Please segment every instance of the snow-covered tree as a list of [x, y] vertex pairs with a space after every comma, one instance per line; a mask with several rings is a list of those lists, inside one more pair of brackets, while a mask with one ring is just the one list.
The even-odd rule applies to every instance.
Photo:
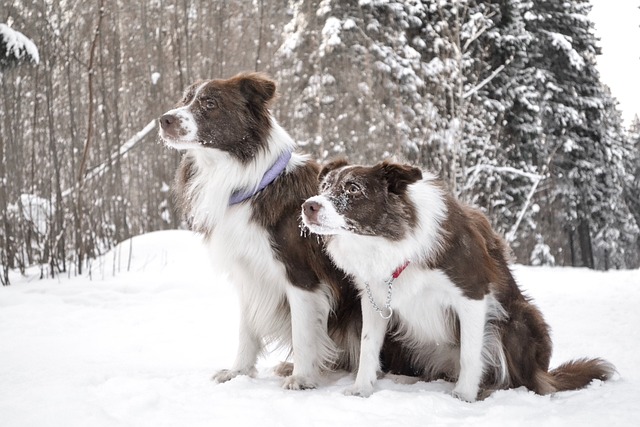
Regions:
[[[600, 84], [593, 60], [598, 51], [586, 0], [357, 0], [291, 0], [287, 2], [206, 2], [190, 0], [143, 1], [85, 2], [76, 0], [8, 3], [4, 9], [0, 56], [0, 262], [4, 269], [46, 263], [46, 274], [80, 270], [81, 262], [131, 235], [180, 225], [168, 190], [179, 156], [153, 143], [152, 120], [172, 106], [187, 85], [196, 80], [230, 76], [242, 70], [268, 71], [278, 82], [280, 100], [274, 104], [274, 115], [308, 153], [320, 160], [343, 154], [356, 162], [371, 163], [391, 156], [436, 171], [459, 197], [485, 210], [497, 230], [506, 234], [520, 263], [537, 259], [546, 247], [559, 265], [589, 265], [597, 268], [638, 266], [636, 226], [640, 220], [638, 149], [636, 133], [623, 133], [612, 97]], [[47, 227], [36, 224], [24, 209], [24, 196], [48, 202]], [[34, 37], [36, 50], [12, 28]], [[17, 61], [39, 65], [5, 68]], [[133, 149], [121, 150], [132, 140], [140, 141]]]
[[290, 130], [305, 147], [321, 159], [346, 153], [354, 161], [369, 162], [395, 154], [417, 156], [418, 147], [427, 137], [424, 126], [434, 126], [428, 120], [435, 111], [425, 98], [425, 84], [419, 75], [422, 65], [421, 56], [408, 40], [408, 33], [419, 28], [422, 23], [415, 15], [407, 15], [407, 8], [417, 13], [422, 7], [421, 2], [362, 2], [358, 4], [324, 0], [322, 1], [293, 1], [293, 18], [285, 28], [284, 39], [276, 58], [276, 76], [282, 83], [282, 93], [290, 101], [277, 106], [278, 112], [291, 122]]
[[615, 122], [611, 119], [615, 106], [600, 82], [594, 59], [599, 52], [592, 23], [587, 16], [590, 6], [588, 1], [560, 2], [549, 0], [534, 0], [532, 9], [525, 16], [528, 30], [535, 35], [529, 49], [530, 63], [539, 71], [537, 88], [540, 93], [541, 126], [544, 131], [544, 145], [538, 145], [539, 154], [550, 159], [550, 179], [554, 188], [544, 194], [541, 213], [548, 235], [547, 241], [553, 246], [565, 249], [564, 259], [574, 265], [596, 266], [594, 239], [611, 240], [611, 233], [605, 231], [606, 224], [623, 223], [622, 217], [626, 217], [624, 206], [620, 206], [621, 198], [613, 189], [624, 181], [620, 155], [621, 145], [615, 142], [620, 138]]
[[[625, 202], [634, 220], [636, 225], [640, 225], [640, 118], [636, 114], [628, 130], [627, 139], [629, 147], [628, 155], [625, 160], [626, 180], [624, 187], [624, 194]], [[637, 233], [635, 245], [631, 245], [627, 251], [628, 255], [635, 255], [635, 257], [628, 260], [627, 266], [632, 267], [640, 264], [640, 233]]]
[[[0, 181], [1, 185], [0, 196], [0, 281], [3, 285], [8, 284], [8, 269], [14, 267], [14, 256], [20, 243], [16, 241], [13, 231], [15, 225], [10, 220], [10, 209], [11, 205], [8, 199], [9, 193], [6, 188], [9, 181], [8, 172], [6, 166], [7, 160], [5, 144], [12, 141], [5, 141], [0, 133]], [[0, 84], [4, 84], [3, 70], [7, 70], [25, 62], [37, 64], [39, 60], [39, 53], [33, 41], [20, 32], [3, 23], [0, 23]], [[30, 241], [22, 248], [30, 250]], [[0, 124], [0, 132], [2, 129], [2, 124]]]
[[555, 266], [555, 257], [551, 254], [551, 249], [548, 245], [544, 243], [544, 239], [541, 234], [536, 234], [536, 243], [532, 252], [531, 253], [530, 261], [531, 265], [538, 266]]
[[0, 71], [17, 65], [24, 62], [38, 64], [39, 62], [39, 52], [33, 41], [20, 32], [3, 23], [0, 23]]

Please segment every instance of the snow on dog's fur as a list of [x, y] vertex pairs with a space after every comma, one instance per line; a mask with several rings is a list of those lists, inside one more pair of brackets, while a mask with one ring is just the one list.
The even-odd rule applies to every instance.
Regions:
[[347, 393], [366, 397], [372, 393], [380, 363], [378, 356], [386, 330], [393, 330], [397, 340], [406, 346], [411, 363], [410, 370], [428, 378], [450, 378], [456, 381], [454, 395], [464, 400], [474, 401], [492, 390], [523, 386], [540, 394], [585, 387], [594, 379], [606, 380], [614, 373], [614, 367], [601, 359], [582, 359], [569, 362], [549, 371], [552, 346], [548, 327], [536, 306], [521, 293], [508, 267], [505, 242], [493, 231], [484, 214], [455, 200], [435, 177], [412, 166], [386, 162], [370, 167], [350, 165], [341, 159], [326, 165], [321, 172], [320, 195], [309, 198], [302, 206], [303, 223], [313, 232], [324, 236], [327, 251], [335, 263], [351, 275], [361, 295], [363, 320], [359, 367], [355, 383]]
[[226, 80], [219, 79], [197, 82], [187, 89], [179, 104], [160, 118], [160, 136], [168, 146], [185, 152], [177, 174], [174, 191], [181, 209], [192, 228], [204, 235], [214, 261], [222, 271], [226, 271], [237, 288], [241, 307], [239, 344], [235, 361], [230, 369], [218, 372], [213, 378], [220, 383], [237, 376], [254, 374], [257, 358], [267, 343], [274, 341], [292, 350], [294, 363], [291, 374], [284, 382], [285, 388], [302, 389], [316, 387], [324, 369], [354, 369], [357, 363], [361, 318], [355, 290], [325, 254], [317, 237], [301, 234], [299, 222], [300, 205], [317, 191], [319, 166], [305, 156], [295, 153], [296, 144], [272, 116], [268, 108], [277, 88], [273, 81], [260, 73], [245, 73]]

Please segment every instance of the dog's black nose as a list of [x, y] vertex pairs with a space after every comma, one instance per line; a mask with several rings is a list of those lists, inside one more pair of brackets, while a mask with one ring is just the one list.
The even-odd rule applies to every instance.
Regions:
[[308, 200], [303, 205], [303, 212], [306, 217], [310, 220], [317, 220], [318, 213], [322, 207], [322, 205], [316, 201]]
[[176, 116], [170, 114], [166, 114], [162, 116], [161, 116], [159, 120], [162, 128], [165, 129], [169, 128], [172, 124], [176, 122]]

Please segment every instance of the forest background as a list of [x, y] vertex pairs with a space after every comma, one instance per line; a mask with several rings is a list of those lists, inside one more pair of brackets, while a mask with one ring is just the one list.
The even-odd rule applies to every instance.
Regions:
[[42, 276], [90, 272], [92, 259], [127, 238], [150, 231], [183, 227], [169, 190], [181, 154], [159, 145], [154, 120], [178, 101], [184, 89], [198, 79], [227, 78], [241, 71], [264, 71], [278, 81], [280, 97], [273, 106], [274, 116], [305, 150], [320, 161], [344, 154], [354, 162], [370, 163], [392, 157], [436, 171], [459, 198], [481, 208], [509, 242], [519, 264], [581, 266], [597, 269], [640, 267], [640, 121], [637, 117], [626, 128], [611, 92], [601, 81], [596, 65], [599, 47], [587, 0], [441, 0], [263, 1], [146, 0], [142, 1], [5, 0], [0, 8], [0, 23], [31, 38], [38, 51], [34, 55], [27, 46], [10, 45], [0, 36], [0, 278], [8, 285], [9, 270], [40, 264]]

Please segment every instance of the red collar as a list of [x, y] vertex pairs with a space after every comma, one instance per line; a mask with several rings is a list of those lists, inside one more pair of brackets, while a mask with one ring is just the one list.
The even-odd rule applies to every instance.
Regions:
[[400, 266], [394, 271], [392, 275], [392, 279], [397, 279], [405, 269], [406, 269], [410, 262], [408, 259], [404, 264]]

